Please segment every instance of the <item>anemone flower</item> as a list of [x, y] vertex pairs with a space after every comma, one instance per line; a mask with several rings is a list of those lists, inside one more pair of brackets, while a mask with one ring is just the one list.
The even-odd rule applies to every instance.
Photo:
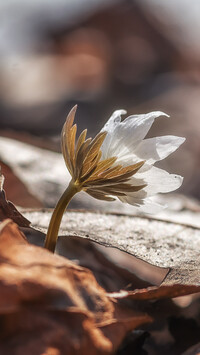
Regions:
[[169, 116], [162, 112], [157, 111], [146, 114], [136, 115], [131, 115], [121, 122], [121, 115], [127, 112], [123, 110], [115, 111], [102, 129], [94, 139], [88, 138], [86, 140], [87, 130], [84, 130], [76, 141], [76, 134], [77, 126], [73, 124], [76, 110], [76, 105], [70, 112], [64, 125], [62, 133], [62, 150], [66, 165], [72, 177], [71, 181], [58, 203], [53, 213], [47, 234], [45, 246], [49, 250], [54, 251], [57, 239], [60, 224], [64, 211], [72, 197], [78, 192], [82, 190], [95, 198], [102, 200], [111, 201], [117, 198], [121, 201], [135, 206], [142, 211], [146, 213], [156, 213], [163, 207], [153, 202], [152, 197], [158, 193], [166, 193], [175, 190], [181, 186], [183, 180], [182, 176], [167, 173], [166, 171], [153, 166], [154, 163], [165, 158], [176, 150], [185, 140], [185, 138], [173, 136], [166, 136], [144, 139], [155, 119], [160, 116]]

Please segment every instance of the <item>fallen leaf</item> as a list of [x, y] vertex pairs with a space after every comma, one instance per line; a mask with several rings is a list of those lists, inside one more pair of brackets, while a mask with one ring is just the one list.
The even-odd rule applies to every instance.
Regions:
[[40, 201], [45, 207], [54, 206], [58, 198], [63, 192], [69, 180], [69, 174], [67, 170], [61, 154], [35, 147], [31, 145], [7, 138], [1, 136], [0, 145], [0, 160], [12, 169], [16, 177], [27, 187], [28, 191]]
[[[126, 215], [108, 214], [75, 211], [69, 211], [64, 216], [60, 231], [60, 240], [67, 237], [74, 237], [88, 239], [103, 245], [116, 248], [156, 266], [170, 269], [167, 276], [159, 289], [151, 289], [143, 293], [139, 290], [140, 297], [154, 298], [171, 297], [175, 297], [200, 291], [200, 281], [199, 274], [200, 256], [199, 252], [200, 238], [200, 231], [198, 227], [194, 227], [191, 221], [191, 226], [148, 218], [136, 217]], [[22, 227], [30, 227], [46, 234], [47, 229], [52, 212], [49, 210], [23, 210], [24, 221], [21, 215], [11, 203], [7, 202], [2, 191], [1, 194], [0, 205], [3, 212], [3, 219], [7, 216], [15, 218], [15, 221]], [[133, 291], [133, 294], [129, 293], [128, 297], [135, 298], [137, 292]], [[188, 251], [183, 254], [183, 250]], [[123, 297], [120, 293], [119, 298]], [[29, 221], [32, 221], [31, 225]]]
[[7, 192], [8, 198], [9, 200], [13, 201], [14, 204], [24, 207], [36, 207], [42, 207], [42, 203], [35, 197], [30, 192], [27, 186], [24, 184], [22, 182], [15, 174], [13, 170], [7, 165], [0, 161], [1, 170], [4, 176], [6, 176], [4, 187]]
[[[163, 268], [171, 268], [165, 281], [165, 285], [179, 284], [200, 286], [200, 255], [199, 251], [200, 245], [200, 229], [196, 227], [175, 223], [143, 217], [136, 217], [125, 215], [93, 213], [92, 212], [68, 211], [63, 218], [59, 234], [63, 237], [67, 237], [74, 236], [91, 240], [105, 246], [117, 248], [127, 253], [135, 256], [153, 265]], [[30, 221], [32, 227], [46, 234], [51, 214], [49, 210], [37, 211], [23, 211], [23, 215]]]
[[175, 283], [171, 285], [167, 286], [165, 286], [165, 282], [164, 282], [159, 286], [152, 286], [141, 289], [135, 289], [134, 291], [130, 291], [122, 290], [119, 292], [114, 292], [109, 294], [110, 297], [118, 299], [125, 299], [146, 300], [152, 300], [166, 298], [173, 298], [182, 296], [195, 293], [200, 292], [200, 286], [183, 284], [177, 284]]
[[[64, 256], [80, 265], [89, 269], [92, 271], [98, 283], [108, 292], [115, 292], [121, 289], [134, 287], [135, 288], [143, 288], [152, 285], [152, 283], [145, 281], [137, 276], [126, 268], [121, 265], [121, 258], [118, 264], [116, 264], [116, 256], [115, 259], [115, 264], [110, 258], [105, 255], [105, 249], [103, 246], [103, 250], [95, 243], [93, 243], [86, 239], [73, 237], [71, 238], [62, 238], [57, 249], [57, 253]], [[123, 255], [127, 260], [127, 253]], [[136, 266], [138, 263], [138, 258], [135, 261]], [[137, 268], [133, 266], [135, 272]], [[141, 269], [141, 265], [137, 267]], [[133, 262], [132, 258], [131, 256], [131, 262]], [[157, 272], [158, 268], [155, 268]], [[162, 279], [162, 275], [160, 279]], [[113, 254], [113, 248], [112, 251]]]
[[[85, 238], [103, 245], [116, 248], [143, 260], [144, 261], [156, 266], [170, 269], [167, 276], [161, 286], [162, 288], [153, 292], [151, 290], [148, 297], [154, 294], [156, 299], [156, 294], [162, 296], [164, 291], [164, 297], [174, 297], [199, 291], [200, 281], [199, 273], [200, 257], [199, 251], [200, 241], [200, 230], [190, 214], [190, 223], [184, 224], [179, 222], [175, 223], [167, 220], [163, 221], [144, 217], [115, 214], [107, 214], [75, 211], [70, 211], [64, 215], [59, 235], [68, 237], [73, 236], [80, 238]], [[0, 195], [1, 219], [9, 217], [16, 221], [20, 227], [31, 227], [46, 234], [47, 229], [52, 212], [49, 210], [23, 210], [24, 221], [22, 216], [12, 204], [6, 201], [3, 190]], [[32, 221], [31, 225], [29, 221]]]
[[[13, 203], [7, 200], [4, 190], [0, 189], [0, 221], [2, 221], [8, 218], [12, 219], [14, 222], [18, 224], [18, 226], [25, 227], [25, 228], [30, 227], [30, 223], [18, 210], [14, 205]], [[0, 178], [2, 182], [3, 180], [3, 176], [1, 174]], [[0, 183], [1, 187], [3, 187], [3, 184], [1, 184]]]
[[0, 351], [1, 355], [13, 354], [50, 354], [56, 351], [60, 354], [75, 354], [79, 353], [98, 354], [112, 354], [118, 347], [127, 333], [136, 327], [151, 320], [149, 316], [121, 305], [106, 295], [105, 290], [98, 285], [91, 271], [81, 267], [62, 257], [51, 253], [44, 249], [29, 244], [17, 225], [10, 220], [6, 220], [0, 224], [0, 313], [3, 317], [2, 321], [0, 343]]
[[[120, 255], [120, 262], [122, 266], [116, 264], [116, 250], [110, 254], [108, 248], [106, 251], [109, 256], [104, 256], [106, 250], [100, 251], [101, 247], [96, 245], [88, 240], [81, 238], [72, 237], [74, 238], [64, 238], [60, 239], [59, 247], [57, 251], [58, 255], [62, 255], [84, 267], [90, 268], [94, 274], [99, 284], [108, 292], [115, 292], [122, 288], [129, 286], [134, 285], [134, 288], [142, 288], [155, 283], [158, 284], [162, 280], [166, 273], [166, 271], [155, 267], [148, 267], [141, 261], [135, 258], [135, 262], [133, 261], [133, 257], [130, 256], [130, 261], [124, 253], [125, 266], [124, 264], [123, 266], [122, 255]], [[35, 245], [42, 246], [44, 245], [44, 234], [39, 233], [35, 230], [30, 228], [30, 222], [26, 219], [22, 215], [11, 202], [7, 201], [4, 190], [0, 191], [0, 219], [3, 220], [7, 218], [10, 218], [18, 224], [26, 234], [29, 241]], [[114, 256], [115, 263], [111, 260], [109, 261], [111, 255]], [[131, 263], [130, 273], [127, 269], [127, 265]], [[139, 277], [136, 276], [137, 272], [139, 272]], [[143, 281], [144, 277], [148, 282]], [[122, 254], [119, 250], [118, 253]]]

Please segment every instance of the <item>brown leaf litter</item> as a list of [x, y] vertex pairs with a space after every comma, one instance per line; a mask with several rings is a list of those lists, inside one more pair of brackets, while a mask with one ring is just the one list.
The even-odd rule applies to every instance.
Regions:
[[92, 273], [87, 269], [78, 266], [65, 258], [55, 255], [41, 248], [29, 244], [14, 222], [6, 219], [1, 225], [0, 232], [0, 312], [2, 320], [2, 328], [0, 340], [0, 351], [2, 355], [10, 353], [14, 355], [23, 354], [75, 354], [79, 353], [86, 354], [112, 354], [117, 348], [127, 333], [136, 327], [151, 320], [149, 316], [141, 312], [126, 308], [107, 296], [105, 290], [98, 285]]

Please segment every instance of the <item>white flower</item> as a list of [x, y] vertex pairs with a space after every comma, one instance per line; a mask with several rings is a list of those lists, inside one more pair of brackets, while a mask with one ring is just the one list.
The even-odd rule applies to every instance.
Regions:
[[45, 248], [51, 251], [55, 250], [61, 220], [66, 207], [73, 196], [78, 192], [83, 190], [95, 198], [108, 201], [112, 201], [116, 197], [123, 202], [125, 202], [137, 207], [144, 212], [151, 213], [155, 213], [162, 207], [152, 201], [152, 197], [158, 193], [164, 193], [172, 191], [180, 187], [182, 183], [183, 178], [177, 175], [169, 174], [165, 171], [153, 166], [155, 162], [163, 159], [173, 152], [184, 142], [184, 138], [172, 136], [168, 136], [144, 139], [155, 119], [160, 116], [168, 116], [162, 112], [153, 112], [142, 115], [134, 115], [127, 118], [121, 122], [121, 115], [127, 112], [123, 110], [115, 111], [103, 128], [94, 139], [86, 139], [87, 130], [83, 130], [76, 142], [76, 136], [77, 126], [73, 125], [76, 109], [76, 105], [70, 112], [64, 125], [62, 133], [62, 150], [66, 165], [72, 177], [71, 181], [58, 202], [52, 215], [45, 240]]
[[62, 140], [62, 149], [66, 164], [72, 176], [72, 182], [76, 185], [78, 190], [83, 190], [95, 198], [111, 201], [115, 196], [121, 201], [137, 207], [142, 211], [148, 213], [155, 213], [163, 207], [153, 202], [152, 197], [158, 193], [166, 193], [175, 190], [181, 186], [183, 179], [180, 175], [170, 174], [163, 170], [153, 166], [155, 162], [165, 158], [176, 150], [186, 139], [174, 136], [167, 136], [144, 139], [155, 119], [160, 116], [169, 116], [164, 113], [159, 111], [141, 115], [131, 115], [121, 122], [121, 115], [127, 112], [123, 110], [115, 111], [101, 131], [93, 140], [90, 138], [85, 141], [87, 130], [83, 131], [76, 143], [76, 127], [73, 123], [76, 107], [69, 114], [63, 129]]
[[159, 111], [151, 112], [146, 114], [134, 115], [128, 117], [121, 123], [121, 115], [126, 114], [126, 110], [116, 110], [101, 131], [108, 132], [101, 147], [102, 155], [102, 159], [106, 159], [109, 157], [114, 156], [118, 157], [114, 164], [121, 164], [123, 167], [143, 161], [145, 161], [144, 165], [129, 179], [129, 184], [136, 186], [141, 185], [146, 185], [140, 191], [126, 193], [126, 196], [118, 197], [121, 201], [138, 207], [141, 211], [149, 213], [154, 213], [158, 212], [161, 206], [153, 202], [152, 197], [158, 193], [166, 193], [177, 189], [182, 185], [183, 178], [178, 175], [170, 174], [164, 170], [153, 166], [155, 162], [162, 160], [175, 151], [185, 140], [185, 138], [174, 136], [166, 136], [144, 139], [156, 118], [160, 116], [170, 117], [166, 114]]

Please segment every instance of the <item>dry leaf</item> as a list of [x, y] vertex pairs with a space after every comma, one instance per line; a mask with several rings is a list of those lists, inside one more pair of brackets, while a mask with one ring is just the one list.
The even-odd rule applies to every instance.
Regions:
[[[171, 268], [171, 275], [175, 275], [170, 279], [170, 271], [165, 282], [169, 284], [180, 284], [200, 286], [200, 255], [199, 251], [200, 247], [200, 232], [199, 228], [187, 226], [180, 223], [174, 223], [147, 218], [135, 217], [122, 215], [85, 212], [78, 212], [68, 211], [64, 216], [60, 231], [60, 235], [68, 237], [73, 236], [89, 239], [105, 246], [114, 247], [137, 257], [151, 264], [164, 268]], [[24, 212], [23, 215], [30, 220], [32, 227], [46, 233], [47, 228], [51, 214], [48, 210]]]
[[[200, 282], [199, 276], [200, 254], [199, 255], [200, 232], [199, 228], [192, 224], [192, 219], [190, 215], [190, 225], [186, 225], [179, 223], [175, 223], [147, 218], [135, 217], [122, 215], [85, 212], [77, 212], [69, 211], [65, 215], [61, 226], [60, 235], [67, 236], [74, 236], [88, 239], [103, 245], [117, 248], [159, 267], [171, 269], [166, 278], [162, 286], [169, 286], [177, 284], [192, 286], [199, 286]], [[51, 214], [51, 210], [34, 210], [32, 211], [24, 210], [22, 216], [11, 203], [6, 201], [2, 190], [0, 197], [0, 202], [1, 220], [7, 217], [11, 218], [22, 227], [28, 227], [31, 220], [32, 228], [46, 233], [47, 228]], [[177, 294], [177, 289], [168, 288], [170, 297], [191, 293], [191, 289], [186, 287], [181, 292], [179, 287], [179, 294]], [[193, 292], [198, 292], [198, 288], [194, 287]]]
[[[64, 256], [80, 265], [89, 269], [92, 271], [98, 283], [108, 292], [116, 292], [120, 290], [134, 285], [134, 288], [144, 288], [148, 286], [152, 285], [152, 283], [145, 281], [138, 277], [133, 273], [125, 268], [121, 263], [117, 265], [116, 263], [116, 255], [115, 258], [115, 262], [114, 262], [104, 255], [105, 248], [97, 247], [97, 245], [85, 239], [73, 237], [74, 238], [62, 238], [62, 240], [59, 244], [59, 249], [57, 249], [57, 254]], [[138, 264], [138, 259], [136, 259], [135, 263]], [[157, 269], [156, 267], [156, 274], [158, 274]], [[125, 255], [126, 261], [127, 259], [127, 255]], [[158, 279], [161, 280], [162, 276]], [[131, 256], [131, 261], [133, 259]], [[113, 249], [112, 252], [113, 255]], [[141, 270], [141, 264], [140, 267]]]
[[58, 196], [60, 197], [69, 181], [69, 174], [66, 169], [64, 161], [61, 154], [56, 153], [43, 149], [31, 146], [31, 145], [7, 138], [1, 136], [0, 145], [0, 159], [12, 169], [16, 177], [18, 177], [32, 195], [36, 197], [44, 206], [54, 206], [57, 201]]
[[[199, 251], [200, 239], [200, 231], [191, 218], [191, 226], [179, 223], [175, 223], [147, 218], [135, 217], [122, 215], [85, 212], [77, 212], [69, 211], [65, 215], [61, 226], [60, 235], [65, 236], [75, 236], [81, 238], [85, 238], [110, 247], [114, 247], [137, 257], [151, 264], [164, 268], [171, 268], [162, 286], [167, 286], [163, 289], [160, 289], [158, 295], [161, 291], [161, 298], [164, 290], [169, 290], [164, 294], [173, 297], [199, 291], [200, 281], [199, 273], [200, 257]], [[30, 226], [35, 229], [46, 233], [50, 217], [52, 212], [49, 210], [34, 210], [32, 211], [24, 210], [23, 214], [26, 218], [24, 222], [20, 214], [13, 205], [7, 202], [2, 191], [0, 202], [0, 211], [3, 211], [3, 218], [14, 215], [16, 222], [22, 227], [29, 227], [29, 220], [32, 222]], [[180, 287], [175, 287], [176, 284], [183, 285]], [[174, 285], [172, 288], [168, 286]], [[154, 291], [155, 298], [157, 297]], [[194, 286], [192, 288], [187, 286]]]
[[96, 354], [111, 354], [117, 349], [127, 332], [144, 323], [150, 321], [150, 317], [140, 312], [123, 307], [108, 297], [106, 293], [97, 283], [92, 273], [87, 269], [81, 267], [62, 257], [53, 254], [44, 249], [29, 244], [16, 225], [10, 220], [5, 220], [0, 226], [0, 313], [3, 317], [0, 342], [0, 351], [1, 355], [12, 354], [54, 354], [75, 354], [79, 353]]
[[19, 177], [17, 177], [12, 169], [7, 165], [0, 161], [1, 171], [6, 178], [5, 182], [4, 187], [7, 192], [8, 196], [8, 199], [12, 200], [14, 204], [24, 207], [42, 207], [42, 203], [35, 197], [30, 192], [28, 188], [29, 187], [24, 184], [23, 184]]
[[[12, 202], [8, 201], [6, 198], [5, 191], [0, 189], [0, 221], [2, 221], [8, 218], [12, 219], [14, 222], [18, 224], [18, 226], [25, 227], [25, 228], [30, 226], [30, 222], [19, 212]], [[1, 178], [3, 176], [0, 176], [0, 180]]]
[[133, 291], [127, 291], [123, 290], [119, 292], [111, 293], [109, 295], [110, 297], [118, 299], [125, 299], [146, 300], [152, 300], [166, 298], [173, 298], [183, 296], [189, 294], [200, 292], [200, 286], [183, 284], [172, 284], [168, 286], [165, 286], [165, 282], [164, 282], [159, 286], [154, 286], [141, 289], [136, 289]]

